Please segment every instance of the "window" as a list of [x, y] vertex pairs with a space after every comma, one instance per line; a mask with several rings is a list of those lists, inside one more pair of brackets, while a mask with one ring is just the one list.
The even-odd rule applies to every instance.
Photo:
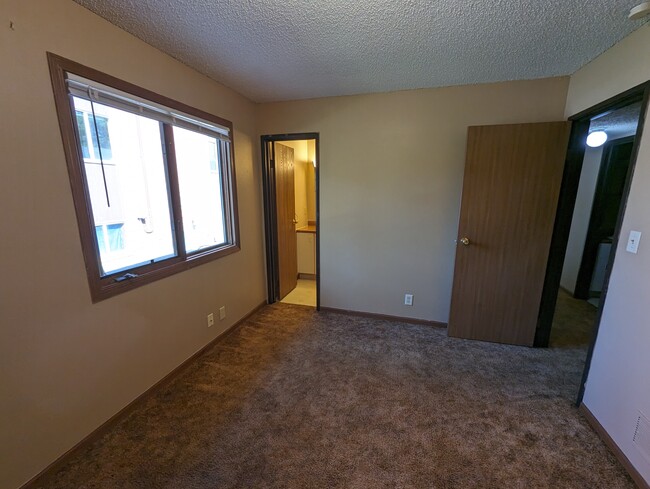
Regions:
[[[108, 118], [101, 116], [94, 116], [86, 111], [76, 110], [75, 113], [81, 148], [84, 159], [90, 159], [99, 160], [101, 159], [110, 160], [112, 156], [108, 131]], [[91, 104], [84, 104], [81, 99], [77, 99], [75, 105], [89, 106]], [[89, 145], [89, 141], [92, 141], [92, 145]], [[101, 148], [101, 156], [100, 153], [100, 146]]]
[[97, 301], [239, 250], [232, 143], [232, 123], [70, 61], [48, 53], [55, 98], [64, 145], [92, 299]]
[[124, 243], [122, 231], [123, 231], [123, 223], [118, 224], [113, 224], [97, 226], [95, 228], [97, 241], [101, 256], [103, 257], [110, 253], [119, 251], [124, 249]]

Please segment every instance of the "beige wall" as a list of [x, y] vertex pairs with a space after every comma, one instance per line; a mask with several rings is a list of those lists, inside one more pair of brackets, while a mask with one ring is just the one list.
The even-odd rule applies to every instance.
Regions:
[[[543, 80], [410, 91], [266, 104], [260, 106], [258, 127], [261, 134], [320, 132], [320, 180], [321, 300], [323, 306], [447, 322], [448, 318], [465, 153], [467, 126], [474, 125], [562, 120], [568, 81], [567, 77]], [[405, 292], [414, 293], [414, 306], [403, 306]]]
[[295, 198], [295, 205], [297, 221], [296, 228], [305, 227], [308, 223], [307, 187], [307, 161], [297, 161], [294, 164], [294, 176]]
[[[1, 0], [0, 5], [0, 61], [3, 67], [0, 77], [2, 172], [0, 191], [3, 212], [0, 262], [0, 488], [13, 489], [24, 483], [228, 327], [265, 299], [265, 289], [258, 140], [255, 136], [255, 107], [248, 100], [213, 82], [112, 25], [69, 0]], [[233, 121], [242, 251], [96, 304], [91, 303], [46, 60], [48, 50]], [[210, 329], [206, 328], [206, 314], [223, 305], [227, 307], [227, 318]]]
[[[650, 294], [650, 196], [650, 140], [647, 134], [641, 135], [641, 144], [623, 223], [621, 240], [616, 251], [616, 256], [585, 394], [584, 402], [648, 483], [650, 483], [650, 460], [644, 457], [632, 441], [637, 420], [640, 412], [650, 419], [650, 390], [648, 386], [650, 331], [648, 316], [648, 298]], [[646, 24], [572, 76], [565, 114], [571, 115], [650, 79], [650, 24]], [[644, 232], [637, 254], [626, 253], [625, 248], [630, 229]]]

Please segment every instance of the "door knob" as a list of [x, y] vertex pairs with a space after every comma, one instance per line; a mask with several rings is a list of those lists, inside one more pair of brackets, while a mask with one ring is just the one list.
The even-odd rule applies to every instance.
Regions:
[[464, 237], [459, 240], [461, 244], [465, 245], [463, 246], [467, 246], [471, 243], [470, 242], [469, 238], [465, 237]]

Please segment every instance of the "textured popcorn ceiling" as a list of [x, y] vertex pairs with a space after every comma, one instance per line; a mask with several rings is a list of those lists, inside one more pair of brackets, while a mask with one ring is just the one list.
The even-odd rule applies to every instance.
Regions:
[[571, 74], [641, 25], [643, 21], [629, 22], [626, 14], [639, 0], [243, 0], [74, 0], [120, 27], [214, 79], [259, 102], [536, 78]]
[[602, 115], [591, 120], [589, 131], [605, 131], [610, 139], [618, 137], [630, 135], [635, 133], [638, 125], [642, 102], [639, 102], [628, 106]]

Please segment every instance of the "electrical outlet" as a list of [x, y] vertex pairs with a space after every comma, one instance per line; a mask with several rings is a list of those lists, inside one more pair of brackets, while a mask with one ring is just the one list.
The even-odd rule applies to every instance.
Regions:
[[404, 299], [404, 305], [411, 306], [413, 305], [413, 294], [405, 294]]
[[219, 308], [219, 316], [220, 320], [222, 320], [226, 318], [226, 311], [225, 306], [223, 306]]
[[214, 325], [214, 317], [213, 313], [211, 313], [207, 315], [207, 326], [210, 327]]
[[630, 231], [630, 233], [626, 250], [628, 252], [636, 254], [638, 250], [639, 243], [642, 233], [638, 231]]

